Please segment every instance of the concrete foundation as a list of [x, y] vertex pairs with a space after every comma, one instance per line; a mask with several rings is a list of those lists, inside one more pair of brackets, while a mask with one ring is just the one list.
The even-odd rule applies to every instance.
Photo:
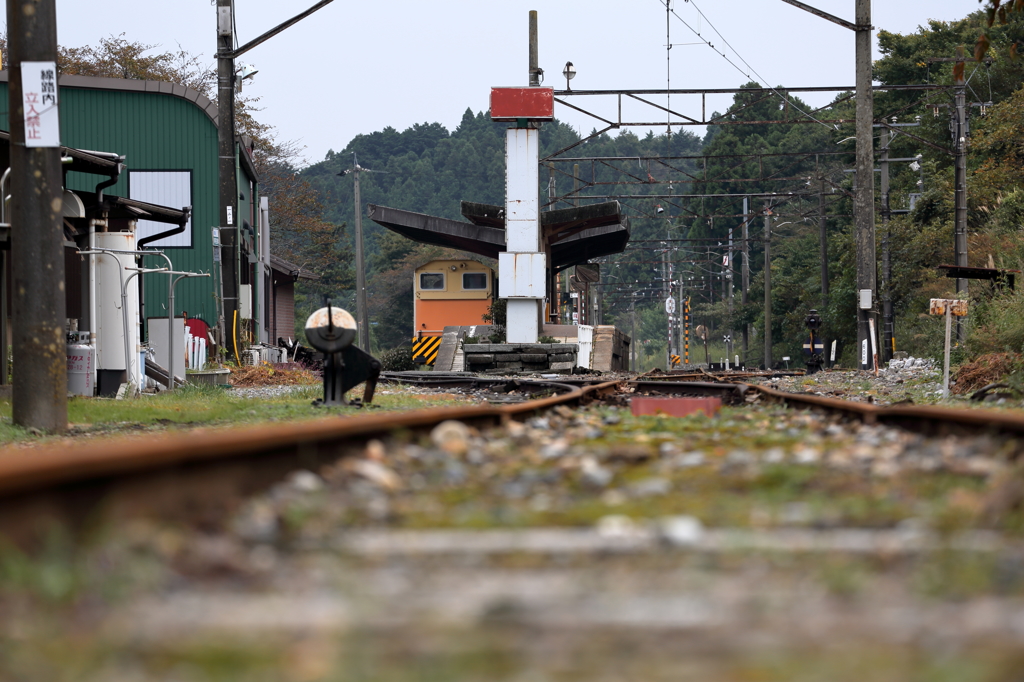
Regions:
[[466, 370], [474, 372], [491, 371], [527, 372], [538, 371], [571, 371], [576, 365], [576, 356], [578, 349], [577, 344], [532, 344], [507, 343], [503, 344], [467, 344], [463, 346]]

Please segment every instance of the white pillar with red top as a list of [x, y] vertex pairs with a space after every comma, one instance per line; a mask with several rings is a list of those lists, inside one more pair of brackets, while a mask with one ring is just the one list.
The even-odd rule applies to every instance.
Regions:
[[506, 186], [505, 217], [506, 251], [499, 255], [499, 297], [507, 300], [507, 342], [512, 343], [536, 343], [540, 333], [546, 289], [548, 265], [541, 234], [539, 211], [539, 129], [535, 122], [553, 119], [553, 89], [538, 87], [491, 88], [491, 116], [493, 120], [515, 122], [515, 126], [508, 129], [506, 136]]

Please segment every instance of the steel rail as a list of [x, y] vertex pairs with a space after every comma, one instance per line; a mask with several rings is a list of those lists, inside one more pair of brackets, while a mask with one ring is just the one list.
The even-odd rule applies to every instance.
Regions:
[[205, 527], [219, 527], [246, 498], [269, 488], [295, 469], [318, 470], [348, 455], [358, 454], [368, 440], [396, 433], [424, 433], [445, 420], [458, 420], [473, 426], [495, 425], [562, 405], [577, 404], [615, 390], [619, 382], [613, 381], [589, 386], [576, 386], [554, 382], [529, 382], [531, 389], [555, 391], [559, 394], [513, 404], [424, 409], [405, 413], [386, 412], [257, 426], [199, 429], [181, 433], [112, 438], [74, 444], [67, 439], [37, 448], [7, 447], [0, 449], [0, 535], [24, 547], [40, 541], [57, 526], [65, 528], [72, 538], [83, 536], [90, 530], [126, 519], [152, 517]]
[[102, 527], [105, 522], [148, 515], [210, 526], [221, 524], [248, 497], [268, 488], [296, 469], [316, 469], [360, 452], [368, 440], [397, 433], [424, 433], [445, 420], [458, 420], [474, 426], [495, 425], [558, 406], [584, 403], [627, 388], [637, 394], [706, 395], [721, 397], [728, 404], [744, 404], [754, 394], [798, 408], [823, 410], [868, 424], [883, 424], [941, 436], [957, 433], [990, 434], [1013, 438], [1024, 437], [1024, 413], [925, 406], [884, 406], [781, 391], [744, 382], [749, 373], [732, 383], [710, 374], [711, 381], [688, 381], [694, 374], [668, 375], [609, 381], [580, 377], [540, 382], [449, 374], [436, 377], [387, 375], [384, 379], [447, 388], [472, 387], [559, 393], [519, 403], [431, 409], [402, 413], [379, 413], [256, 426], [203, 429], [158, 436], [121, 437], [74, 444], [67, 439], [37, 448], [9, 447], [0, 449], [0, 534], [22, 544], [40, 539], [59, 522], [74, 535], [90, 527]]
[[[1024, 437], [1024, 413], [974, 408], [967, 409], [951, 407], [903, 405], [885, 406], [808, 394], [786, 392], [759, 385], [736, 382], [733, 386], [742, 387], [741, 396], [754, 392], [796, 408], [819, 409], [872, 425], [879, 424], [898, 427], [908, 430], [931, 435], [974, 434], [984, 433], [1012, 438]], [[723, 395], [722, 388], [730, 384], [687, 381], [692, 375], [673, 378], [671, 374], [629, 384], [645, 392], [654, 392], [678, 394], [694, 394], [700, 391], [702, 386], [714, 387], [706, 395]], [[1024, 451], [1024, 441], [1017, 450]]]
[[882, 424], [901, 427], [908, 430], [938, 435], [946, 435], [956, 433], [989, 433], [1012, 437], [1024, 436], [1024, 413], [974, 408], [967, 409], [950, 407], [905, 405], [883, 406], [820, 396], [786, 392], [762, 386], [749, 386], [764, 395], [796, 407], [817, 407], [859, 419], [867, 424]]
[[264, 454], [340, 443], [349, 439], [368, 438], [401, 429], [412, 430], [433, 426], [447, 419], [476, 423], [496, 423], [563, 404], [578, 403], [592, 394], [614, 389], [618, 381], [582, 387], [554, 382], [519, 382], [520, 386], [528, 384], [543, 390], [561, 390], [561, 394], [508, 405], [434, 408], [401, 413], [390, 412], [256, 426], [202, 429], [155, 438], [151, 435], [106, 439], [71, 447], [66, 440], [50, 446], [28, 449], [14, 447], [0, 449], [0, 497], [66, 483], [143, 472], [165, 467], [238, 458], [255, 459]]

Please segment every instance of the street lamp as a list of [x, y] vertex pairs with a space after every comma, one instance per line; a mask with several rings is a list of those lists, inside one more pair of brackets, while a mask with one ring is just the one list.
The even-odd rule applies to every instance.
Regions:
[[574, 78], [576, 74], [576, 70], [573, 65], [571, 61], [567, 61], [565, 66], [563, 70], [563, 74], [567, 81], [567, 85], [566, 90], [571, 90], [569, 82]]

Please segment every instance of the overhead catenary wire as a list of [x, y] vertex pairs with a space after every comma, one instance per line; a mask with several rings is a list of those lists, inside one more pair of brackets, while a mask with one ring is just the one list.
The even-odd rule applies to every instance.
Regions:
[[[697, 12], [699, 17], [708, 24], [725, 44], [747, 68], [750, 71], [745, 71], [729, 58], [725, 52], [719, 50], [696, 29], [695, 29], [674, 10], [670, 6], [671, 0], [657, 0], [674, 16], [706, 45], [743, 75], [749, 79], [753, 80], [751, 73], [762, 83], [768, 83], [738, 52], [718, 30], [714, 25], [692, 0], [686, 0]], [[836, 125], [831, 126], [815, 117], [794, 104], [791, 100], [780, 92], [774, 86], [766, 85], [766, 87], [801, 114], [810, 120], [821, 125], [831, 129], [839, 129]]]

